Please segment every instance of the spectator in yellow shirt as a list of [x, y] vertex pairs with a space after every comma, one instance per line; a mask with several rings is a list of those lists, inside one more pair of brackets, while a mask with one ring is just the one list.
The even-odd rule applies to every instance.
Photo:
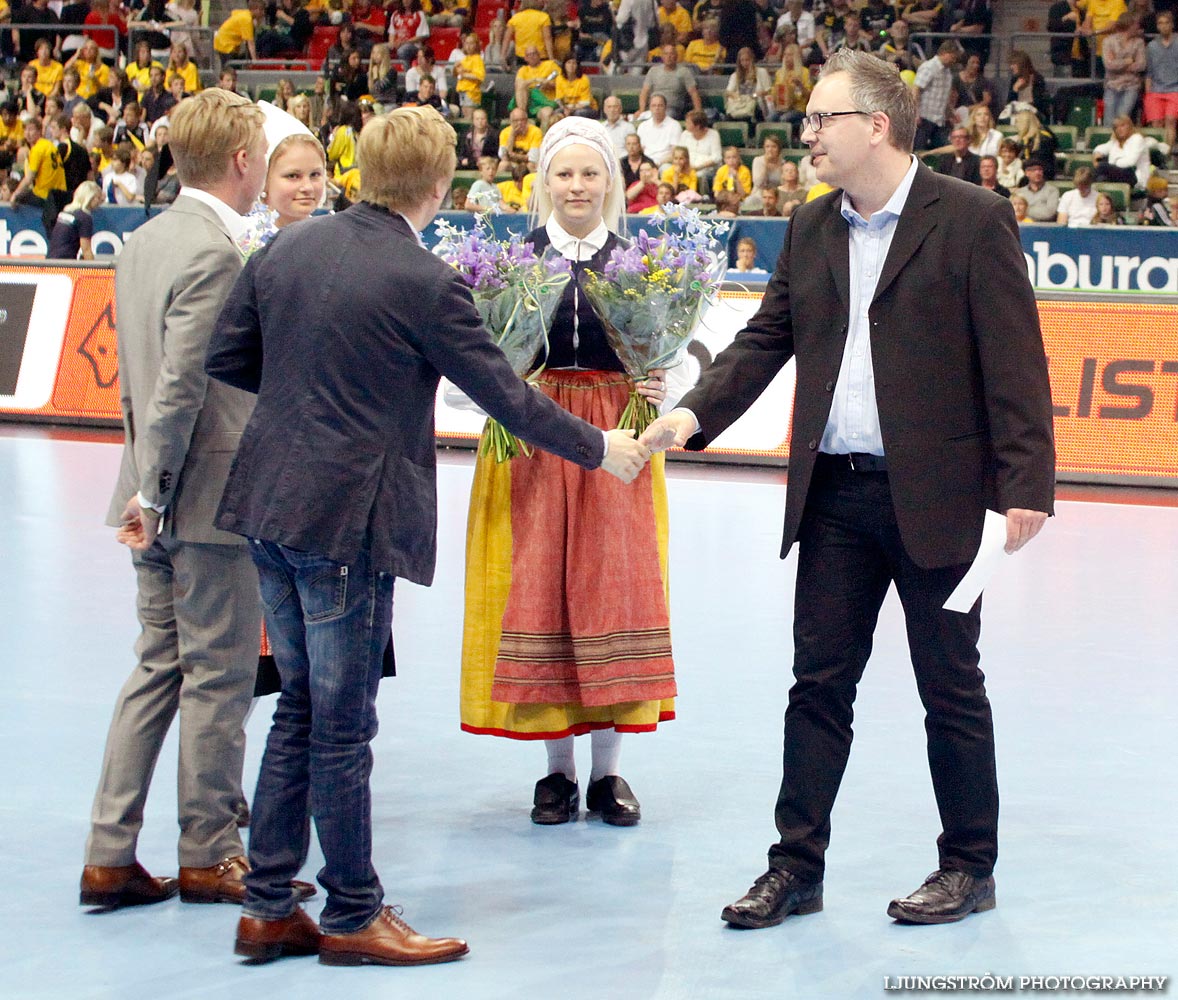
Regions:
[[550, 59], [542, 59], [538, 48], [530, 44], [525, 51], [525, 62], [519, 69], [515, 78], [515, 105], [526, 109], [530, 117], [535, 116], [541, 129], [545, 129], [556, 104], [555, 90], [556, 80], [560, 73], [558, 65]]
[[733, 145], [724, 149], [724, 162], [717, 170], [712, 183], [713, 192], [725, 191], [733, 193], [742, 201], [752, 193], [752, 178], [750, 169], [743, 164], [740, 150]]
[[684, 61], [686, 57], [686, 45], [677, 41], [678, 33], [674, 25], [669, 23], [660, 26], [660, 34], [658, 45], [648, 51], [648, 62], [657, 63], [661, 61], [665, 64], [667, 62], [664, 58], [663, 50], [669, 47], [676, 52], [676, 63]]
[[557, 77], [555, 95], [558, 103], [566, 115], [578, 115], [588, 117], [596, 117], [597, 103], [592, 94], [588, 76], [583, 72], [580, 62], [574, 55], [564, 59], [562, 74]]
[[710, 73], [716, 65], [725, 62], [726, 51], [719, 41], [719, 21], [711, 19], [704, 22], [702, 28], [702, 37], [688, 43], [684, 57], [684, 61], [693, 65], [704, 73]]
[[[1104, 37], [1115, 31], [1118, 18], [1128, 10], [1125, 0], [1082, 0], [1076, 5], [1086, 14], [1081, 26], [1081, 34], [1096, 36], [1096, 53], [1099, 58], [1102, 54]], [[1099, 68], [1097, 75], [1101, 75]]]
[[52, 58], [52, 45], [47, 39], [41, 38], [36, 42], [36, 58], [28, 65], [35, 70], [37, 76], [35, 87], [38, 91], [47, 97], [60, 88], [63, 72], [63, 67], [61, 63]]
[[541, 130], [531, 122], [525, 110], [517, 105], [509, 114], [509, 125], [500, 132], [498, 152], [501, 170], [509, 171], [513, 163], [537, 164], [540, 146], [543, 138]]
[[67, 203], [65, 173], [57, 143], [56, 124], [51, 120], [48, 126], [49, 137], [43, 137], [41, 122], [37, 119], [32, 119], [25, 124], [26, 141], [29, 147], [24, 173], [12, 196], [12, 203], [42, 208], [42, 219], [46, 232], [50, 232], [60, 210]]
[[178, 77], [184, 82], [184, 93], [195, 94], [201, 90], [201, 85], [199, 71], [196, 65], [190, 60], [187, 46], [182, 41], [172, 45], [170, 52], [169, 63], [165, 78], [165, 86], [171, 91], [171, 82], [174, 77]]
[[676, 30], [676, 41], [681, 44], [686, 44], [692, 33], [692, 18], [690, 13], [678, 4], [678, 0], [660, 0], [658, 15], [658, 22], [660, 26], [671, 24]]
[[469, 116], [473, 109], [482, 106], [482, 88], [486, 75], [485, 63], [480, 50], [480, 41], [478, 35], [472, 32], [464, 36], [462, 44], [463, 57], [459, 60], [455, 72], [456, 80], [455, 89], [459, 96], [459, 105], [464, 114]]
[[357, 169], [356, 160], [356, 143], [358, 134], [362, 126], [361, 112], [357, 102], [344, 102], [339, 105], [337, 113], [338, 118], [326, 151], [327, 164], [333, 169], [333, 180], [340, 186], [348, 173]]
[[13, 153], [25, 140], [25, 130], [23, 121], [19, 118], [19, 106], [15, 100], [5, 100], [0, 106], [0, 141]]
[[152, 51], [149, 41], [141, 40], [136, 43], [135, 50], [135, 59], [126, 65], [125, 71], [129, 81], [138, 93], [141, 95], [151, 88], [150, 71], [153, 66], [162, 68], [161, 64], [152, 58]]
[[504, 65], [508, 65], [512, 55], [518, 60], [524, 60], [528, 46], [534, 46], [543, 53], [546, 59], [553, 59], [552, 19], [543, 8], [543, 0], [522, 0], [519, 11], [507, 20], [503, 38], [500, 56]]
[[247, 8], [233, 10], [215, 33], [213, 44], [214, 50], [221, 56], [222, 62], [235, 55], [244, 47], [247, 51], [249, 59], [256, 60], [257, 56], [255, 41], [256, 30], [264, 18], [265, 8], [263, 0], [249, 0]]
[[524, 212], [528, 211], [533, 186], [536, 175], [534, 171], [529, 169], [528, 165], [516, 162], [511, 167], [512, 179], [499, 183], [497, 187], [501, 195], [500, 211], [509, 212]]
[[102, 61], [97, 42], [88, 38], [81, 47], [65, 65], [66, 68], [72, 67], [77, 70], [79, 77], [77, 92], [84, 100], [88, 101], [97, 94], [100, 89], [108, 89], [110, 85], [110, 70]]
[[673, 146], [670, 162], [662, 167], [659, 180], [671, 184], [675, 194], [686, 189], [699, 193], [699, 184], [697, 175], [690, 165], [690, 152], [685, 146]]

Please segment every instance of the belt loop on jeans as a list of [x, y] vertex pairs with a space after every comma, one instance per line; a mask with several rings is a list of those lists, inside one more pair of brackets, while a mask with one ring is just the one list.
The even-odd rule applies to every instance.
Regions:
[[847, 468], [852, 471], [860, 473], [887, 473], [886, 457], [863, 453], [820, 453], [818, 457], [825, 460], [837, 468]]

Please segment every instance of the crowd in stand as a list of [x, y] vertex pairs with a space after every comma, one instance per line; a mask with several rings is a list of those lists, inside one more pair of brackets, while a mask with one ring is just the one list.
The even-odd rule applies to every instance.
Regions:
[[[477, 0], [254, 0], [227, 15], [203, 52], [195, 0], [133, 0], [129, 9], [113, 0], [80, 0], [55, 13], [44, 0], [7, 12], [13, 24], [44, 24], [53, 31], [15, 30], [3, 40], [13, 77], [0, 114], [0, 200], [42, 207], [47, 228], [85, 180], [95, 181], [106, 205], [163, 204], [178, 190], [167, 149], [168, 111], [202, 86], [197, 62], [306, 57], [316, 31], [331, 38], [314, 86], [301, 93], [283, 77], [272, 100], [317, 133], [326, 150], [339, 208], [353, 200], [359, 187], [354, 144], [369, 116], [396, 106], [430, 105], [460, 124], [459, 167], [472, 173], [455, 184], [453, 207], [476, 211], [527, 212], [540, 140], [553, 122], [569, 114], [603, 119], [622, 164], [629, 212], [652, 212], [667, 202], [699, 203], [721, 215], [789, 216], [797, 205], [824, 192], [797, 143], [808, 99], [829, 54], [845, 47], [870, 52], [898, 66], [918, 101], [917, 149], [932, 167], [1012, 197], [1028, 221], [1086, 224], [1097, 218], [1098, 188], [1080, 196], [1080, 170], [1092, 169], [1091, 183], [1128, 183], [1140, 210], [1130, 217], [1116, 204], [1115, 217], [1172, 226], [1178, 207], [1151, 177], [1168, 163], [1178, 117], [1178, 44], [1173, 34], [1175, 0], [1057, 0], [1047, 10], [1053, 75], [1096, 73], [1103, 87], [1104, 121], [1113, 131], [1084, 164], [1065, 160], [1050, 123], [1058, 115], [1044, 78], [1025, 51], [1009, 53], [1010, 86], [999, 88], [992, 67], [992, 0], [698, 0], [693, 7], [671, 0], [520, 0], [516, 8]], [[613, 87], [594, 87], [598, 73], [633, 74], [638, 108], [627, 115]], [[514, 73], [507, 118], [496, 125], [492, 117], [501, 104], [487, 73], [496, 68]], [[725, 122], [743, 123], [754, 138], [737, 147], [721, 140]], [[1066, 161], [1074, 190], [1061, 192], [1057, 173]], [[449, 54], [434, 48], [444, 34], [461, 39]], [[236, 91], [235, 71], [226, 65], [218, 85]], [[1138, 122], [1165, 130], [1160, 137], [1140, 132]], [[122, 59], [129, 31], [135, 58]]]

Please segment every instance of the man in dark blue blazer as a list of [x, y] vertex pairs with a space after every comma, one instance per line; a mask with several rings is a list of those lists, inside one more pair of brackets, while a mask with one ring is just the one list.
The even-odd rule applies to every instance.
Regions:
[[788, 914], [820, 911], [831, 813], [850, 751], [854, 700], [885, 594], [894, 582], [904, 609], [912, 664], [925, 712], [929, 764], [941, 825], [937, 869], [915, 893], [892, 902], [887, 913], [903, 923], [946, 923], [994, 906], [998, 803], [992, 716], [979, 663], [980, 601], [966, 614], [942, 609], [977, 551], [987, 508], [1005, 515], [1006, 550], [1013, 553], [1037, 534], [1053, 508], [1054, 467], [1051, 398], [1037, 312], [1010, 203], [977, 186], [932, 173], [911, 156], [916, 111], [911, 96], [893, 68], [869, 55], [843, 51], [831, 57], [811, 95], [803, 133], [819, 178], [837, 190], [797, 209], [760, 310], [674, 411], [653, 424], [642, 438], [655, 449], [675, 443], [703, 449], [745, 410], [792, 357], [798, 363], [782, 556], [799, 542], [794, 629], [794, 683], [785, 717], [783, 777], [774, 818], [781, 839], [769, 849], [769, 870], [721, 916], [736, 927], [778, 925]]
[[[650, 454], [624, 431], [601, 431], [566, 412], [518, 378], [486, 332], [459, 273], [423, 248], [417, 235], [432, 219], [450, 187], [455, 161], [455, 131], [431, 108], [415, 107], [372, 119], [360, 135], [358, 158], [363, 184], [360, 203], [337, 215], [291, 226], [249, 261], [220, 317], [206, 364], [211, 376], [258, 395], [223, 494], [216, 524], [250, 539], [282, 687], [254, 798], [247, 895], [235, 950], [256, 960], [317, 951], [323, 964], [424, 964], [457, 959], [468, 951], [465, 941], [419, 936], [388, 906], [371, 861], [370, 742], [377, 729], [375, 698], [391, 622], [394, 577], [429, 585], [434, 571], [436, 526], [434, 400], [443, 374], [511, 432], [588, 469], [600, 467], [630, 483]], [[326, 861], [319, 879], [328, 893], [319, 928], [298, 906], [289, 879], [305, 863], [312, 817]]]

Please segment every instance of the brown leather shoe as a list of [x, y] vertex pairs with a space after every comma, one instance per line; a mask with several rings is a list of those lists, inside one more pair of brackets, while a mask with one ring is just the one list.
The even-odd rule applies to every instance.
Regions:
[[320, 933], [315, 922], [301, 907], [297, 907], [289, 917], [277, 920], [269, 920], [243, 915], [239, 920], [234, 948], [235, 954], [249, 958], [259, 963], [271, 961], [285, 955], [314, 955], [319, 951]]
[[399, 915], [399, 907], [385, 906], [372, 924], [359, 931], [341, 935], [322, 934], [320, 940], [319, 962], [326, 965], [349, 966], [368, 964], [401, 966], [441, 963], [455, 960], [467, 954], [470, 949], [464, 940], [452, 938], [428, 938], [415, 932]]
[[[249, 861], [243, 855], [227, 858], [215, 865], [207, 868], [181, 867], [179, 871], [179, 889], [181, 901], [188, 903], [243, 903], [245, 896], [245, 887], [241, 878], [250, 871]], [[316, 889], [311, 883], [295, 880], [291, 884], [296, 890], [298, 902], [315, 895]]]
[[138, 862], [125, 866], [84, 866], [80, 886], [80, 904], [85, 906], [116, 907], [153, 904], [172, 898], [178, 890], [178, 879], [169, 877], [153, 877]]

